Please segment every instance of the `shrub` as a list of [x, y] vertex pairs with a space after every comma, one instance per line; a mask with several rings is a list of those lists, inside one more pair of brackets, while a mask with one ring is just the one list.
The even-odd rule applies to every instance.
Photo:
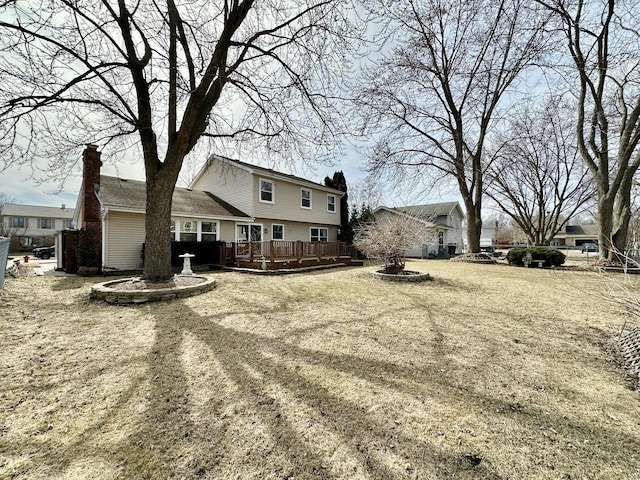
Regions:
[[511, 248], [507, 254], [506, 258], [509, 264], [514, 265], [523, 265], [525, 256], [530, 252], [533, 260], [545, 260], [545, 266], [560, 266], [565, 263], [566, 257], [565, 255], [557, 249], [548, 247], [535, 247], [531, 248], [515, 247], [516, 248]]
[[405, 253], [408, 249], [426, 244], [435, 237], [435, 228], [415, 218], [405, 214], [388, 213], [378, 215], [373, 222], [360, 225], [356, 230], [354, 246], [369, 258], [378, 259], [384, 261], [384, 273], [399, 274], [405, 269]]
[[194, 265], [220, 264], [220, 247], [224, 242], [219, 241], [209, 242], [201, 242], [187, 241], [175, 242], [175, 241], [171, 243], [171, 265], [179, 267], [183, 265], [183, 259], [178, 256], [187, 253], [195, 254], [195, 257], [191, 259], [191, 264]]
[[[186, 253], [190, 253], [196, 256], [190, 260], [192, 265], [215, 265], [220, 263], [220, 246], [226, 243], [222, 241], [205, 242], [187, 241], [180, 241], [182, 242], [171, 241], [171, 265], [174, 267], [181, 267], [183, 264], [183, 259], [178, 256]], [[146, 245], [143, 242], [141, 254], [143, 261], [145, 257], [145, 249]]]

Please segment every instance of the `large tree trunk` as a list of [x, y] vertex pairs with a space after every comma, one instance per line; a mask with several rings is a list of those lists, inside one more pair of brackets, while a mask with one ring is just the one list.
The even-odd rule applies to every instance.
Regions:
[[609, 260], [612, 249], [611, 239], [613, 227], [613, 208], [614, 204], [613, 199], [609, 194], [598, 192], [598, 213], [597, 222], [599, 231], [598, 236], [599, 250], [600, 258], [603, 260]]
[[480, 206], [476, 201], [475, 205], [471, 198], [464, 198], [465, 207], [467, 212], [467, 238], [468, 248], [470, 253], [480, 253], [480, 239], [482, 228], [482, 222], [480, 212]]
[[627, 170], [618, 190], [616, 194], [613, 211], [611, 241], [613, 252], [610, 253], [609, 260], [621, 260], [627, 249], [627, 243], [629, 224], [631, 217], [631, 191], [633, 183], [633, 174], [631, 170]]
[[153, 175], [147, 174], [146, 185], [146, 205], [145, 228], [146, 232], [144, 265], [142, 279], [154, 281], [166, 281], [173, 276], [171, 264], [171, 247], [170, 228], [172, 197], [177, 179], [173, 178], [167, 171], [161, 169]]

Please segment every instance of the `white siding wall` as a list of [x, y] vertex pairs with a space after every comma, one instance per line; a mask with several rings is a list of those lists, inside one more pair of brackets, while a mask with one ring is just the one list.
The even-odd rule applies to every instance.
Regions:
[[214, 158], [211, 162], [211, 165], [192, 187], [194, 189], [208, 191], [213, 194], [224, 200], [248, 215], [252, 215], [253, 183], [252, 178], [252, 174], [242, 168], [232, 167], [228, 164]]
[[[301, 185], [288, 182], [284, 180], [262, 177], [255, 173], [253, 181], [254, 202], [253, 217], [285, 221], [313, 223], [321, 225], [340, 225], [340, 198], [338, 194], [335, 195], [336, 213], [327, 213], [327, 192], [310, 187], [304, 187], [312, 191], [312, 209], [301, 208]], [[274, 183], [274, 204], [259, 201], [260, 196], [259, 182], [261, 177]]]
[[106, 250], [104, 254], [106, 268], [113, 268], [122, 270], [126, 270], [139, 268], [142, 261], [141, 256], [141, 251], [145, 238], [144, 214], [136, 213], [112, 212], [108, 213], [106, 235], [107, 239]]

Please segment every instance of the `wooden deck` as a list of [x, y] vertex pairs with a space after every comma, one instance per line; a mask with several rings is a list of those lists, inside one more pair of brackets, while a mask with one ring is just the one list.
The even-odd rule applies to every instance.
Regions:
[[356, 253], [354, 248], [341, 242], [328, 242], [294, 241], [273, 240], [262, 242], [233, 242], [221, 246], [220, 259], [222, 265], [265, 270], [296, 268], [341, 263], [349, 265], [356, 260]]

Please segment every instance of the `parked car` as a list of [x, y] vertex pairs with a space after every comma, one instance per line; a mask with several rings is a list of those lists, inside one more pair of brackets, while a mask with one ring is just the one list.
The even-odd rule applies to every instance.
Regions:
[[494, 246], [488, 246], [484, 245], [486, 246], [480, 246], [480, 252], [495, 257], [499, 257], [501, 256], [501, 252], [497, 252]]
[[41, 247], [35, 248], [32, 250], [32, 254], [37, 258], [46, 259], [48, 259], [55, 255], [55, 248], [54, 246], [50, 246], [48, 247]]
[[588, 252], [598, 252], [598, 245], [594, 243], [586, 243], [582, 244], [581, 252], [583, 253]]

